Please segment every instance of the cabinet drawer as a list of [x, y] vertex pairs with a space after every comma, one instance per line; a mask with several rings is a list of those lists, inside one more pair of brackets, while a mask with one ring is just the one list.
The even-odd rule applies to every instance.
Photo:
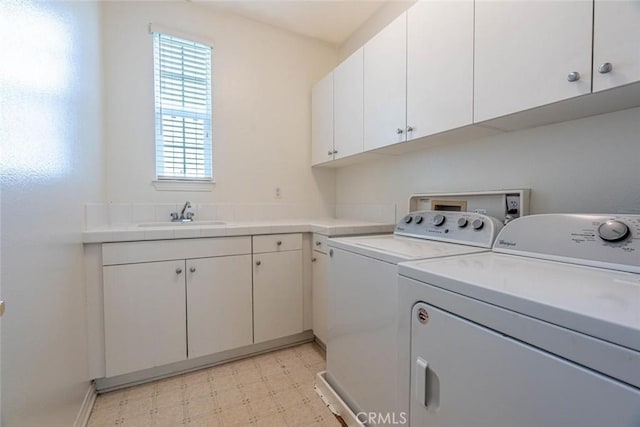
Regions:
[[160, 241], [148, 241], [117, 243], [103, 243], [103, 265], [109, 265], [171, 260], [247, 254], [251, 253], [250, 237], [232, 237], [170, 240]]
[[299, 232], [294, 234], [281, 234], [269, 235], [253, 236], [253, 253], [259, 253], [274, 252], [296, 250], [302, 249], [302, 236]]
[[319, 252], [327, 254], [327, 242], [328, 236], [319, 234], [313, 234], [312, 249]]

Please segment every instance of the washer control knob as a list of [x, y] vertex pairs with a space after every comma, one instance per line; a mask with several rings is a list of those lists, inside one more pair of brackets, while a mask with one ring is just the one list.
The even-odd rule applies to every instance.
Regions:
[[404, 217], [404, 222], [407, 224], [411, 223], [413, 219], [414, 218], [410, 215], [408, 215]]
[[458, 218], [458, 227], [463, 228], [465, 228], [469, 222], [468, 220], [467, 222], [467, 218]]
[[433, 219], [432, 221], [435, 226], [440, 226], [444, 224], [446, 219], [444, 215], [440, 214], [436, 214]]
[[481, 230], [484, 226], [484, 221], [481, 219], [474, 219], [476, 220], [472, 221], [472, 228], [475, 230]]
[[423, 222], [423, 217], [421, 215], [417, 215], [416, 217], [415, 215], [414, 222], [417, 224], [419, 224]]
[[621, 221], [614, 220], [610, 220], [603, 223], [598, 227], [598, 231], [599, 237], [606, 241], [615, 242], [623, 240], [629, 236], [630, 232], [629, 227]]

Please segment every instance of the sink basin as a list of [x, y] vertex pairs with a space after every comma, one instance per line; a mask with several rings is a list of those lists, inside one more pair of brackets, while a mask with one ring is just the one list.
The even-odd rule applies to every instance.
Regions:
[[182, 227], [205, 226], [222, 226], [227, 223], [223, 221], [212, 221], [206, 221], [176, 222], [162, 222], [142, 223], [137, 226], [141, 227]]

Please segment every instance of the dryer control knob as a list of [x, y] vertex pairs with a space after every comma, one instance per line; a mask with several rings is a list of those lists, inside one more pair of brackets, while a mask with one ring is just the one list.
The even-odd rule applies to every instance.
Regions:
[[433, 219], [432, 221], [435, 226], [440, 226], [444, 224], [446, 219], [445, 216], [440, 214], [436, 214]]
[[468, 225], [468, 221], [467, 219], [462, 217], [463, 218], [459, 218], [457, 222], [459, 228], [464, 228]]
[[599, 237], [606, 241], [613, 242], [621, 241], [628, 237], [630, 233], [629, 228], [627, 225], [620, 221], [614, 220], [609, 220], [602, 224], [598, 227], [598, 231]]
[[472, 223], [472, 228], [475, 230], [481, 230], [484, 226], [484, 221], [481, 219], [475, 219]]
[[411, 223], [413, 219], [414, 218], [410, 215], [408, 215], [404, 217], [404, 222], [407, 224]]
[[415, 216], [414, 221], [417, 225], [418, 224], [422, 223], [423, 219], [424, 218], [420, 215], [416, 215], [418, 216]]

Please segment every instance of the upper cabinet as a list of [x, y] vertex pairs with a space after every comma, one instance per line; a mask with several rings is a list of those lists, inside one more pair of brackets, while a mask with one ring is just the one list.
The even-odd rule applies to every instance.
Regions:
[[407, 27], [406, 14], [402, 14], [364, 45], [364, 150], [370, 150], [406, 140], [406, 35]]
[[407, 47], [407, 81], [406, 98], [407, 102], [406, 121], [409, 139], [427, 136], [471, 124], [473, 120], [473, 38], [474, 0], [454, 1], [441, 1], [425, 0], [417, 3], [408, 10]]
[[363, 71], [364, 61], [363, 48], [360, 48], [334, 70], [334, 151], [335, 159], [337, 159], [358, 153], [363, 152], [364, 130], [363, 104], [364, 100], [364, 76]]
[[[476, 138], [501, 132], [548, 124], [640, 106], [640, 0], [539, 0], [419, 0], [315, 86], [313, 91], [314, 165], [365, 151], [389, 154], [402, 153], [420, 146], [423, 141], [446, 141]], [[328, 163], [333, 167], [347, 162]]]
[[507, 1], [475, 0], [474, 114], [475, 123], [586, 94], [591, 92], [592, 13], [593, 5], [591, 1]]
[[323, 163], [334, 159], [334, 133], [333, 112], [334, 88], [333, 71], [313, 86], [312, 93], [312, 150], [311, 158], [312, 165]]
[[593, 72], [593, 93], [635, 82], [640, 80], [640, 0], [618, 1], [596, 0], [594, 6]]

